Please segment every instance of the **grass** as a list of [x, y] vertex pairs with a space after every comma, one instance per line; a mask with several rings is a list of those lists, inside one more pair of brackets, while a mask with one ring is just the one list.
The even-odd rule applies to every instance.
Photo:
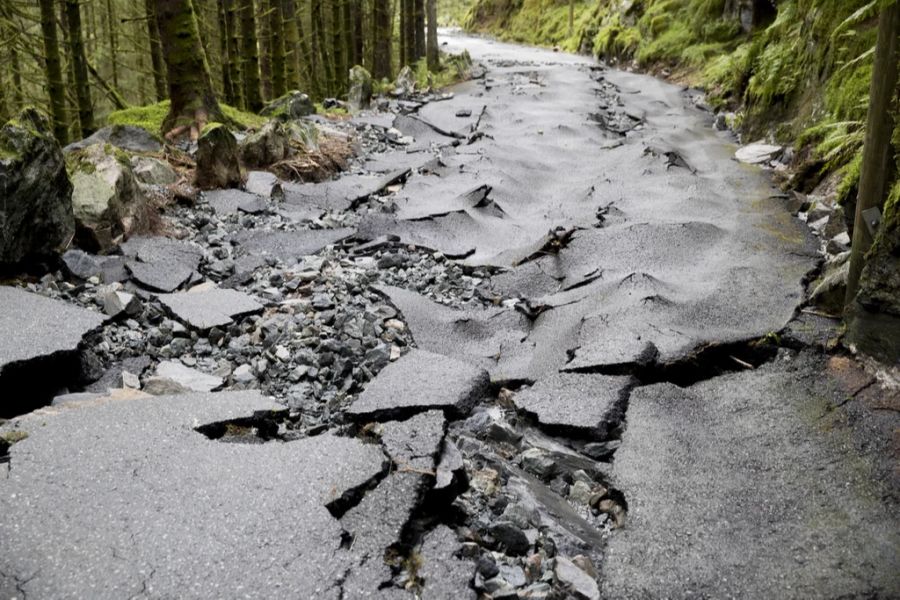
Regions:
[[[109, 125], [128, 125], [141, 127], [155, 136], [160, 136], [163, 122], [168, 113], [170, 104], [167, 100], [152, 105], [133, 107], [111, 113], [106, 120]], [[226, 117], [246, 129], [257, 129], [267, 122], [267, 118], [223, 104], [219, 104]]]

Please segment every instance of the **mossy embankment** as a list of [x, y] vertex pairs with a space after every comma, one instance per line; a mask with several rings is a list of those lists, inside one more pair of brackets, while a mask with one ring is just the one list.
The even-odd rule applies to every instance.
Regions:
[[838, 202], [855, 197], [876, 36], [877, 0], [780, 0], [774, 4], [765, 0], [575, 0], [573, 27], [569, 27], [569, 0], [474, 0], [464, 22], [465, 28], [524, 43], [557, 46], [564, 50], [590, 53], [610, 61], [662, 74], [678, 82], [706, 89], [712, 107], [736, 112], [735, 123], [747, 139], [767, 137], [795, 146], [798, 171], [803, 174], [796, 184], [808, 192], [830, 174], [838, 181]]

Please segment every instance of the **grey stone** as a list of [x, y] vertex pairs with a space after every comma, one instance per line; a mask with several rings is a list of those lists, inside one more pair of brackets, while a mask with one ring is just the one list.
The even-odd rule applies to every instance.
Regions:
[[47, 117], [35, 109], [25, 109], [13, 120], [6, 123], [0, 130], [0, 185], [4, 198], [0, 213], [0, 264], [17, 263], [27, 258], [54, 254], [63, 248], [71, 240], [75, 227], [72, 205], [72, 187], [68, 179], [64, 157], [53, 135]]
[[771, 145], [762, 142], [758, 142], [741, 147], [735, 154], [735, 157], [738, 161], [750, 164], [766, 164], [778, 158], [784, 150], [782, 146]]
[[179, 319], [189, 326], [202, 331], [206, 331], [215, 327], [224, 327], [230, 324], [237, 318], [262, 311], [263, 307], [247, 294], [231, 289], [220, 289], [216, 288], [202, 291], [190, 291], [163, 295], [159, 296], [159, 301]]
[[490, 532], [495, 541], [500, 549], [507, 554], [513, 556], [518, 556], [525, 555], [531, 548], [531, 544], [523, 530], [511, 522], [505, 521], [501, 521], [494, 524], [490, 527]]
[[178, 175], [172, 167], [166, 162], [151, 157], [141, 156], [133, 156], [131, 160], [133, 172], [138, 181], [144, 184], [149, 185], [163, 186], [173, 184], [178, 180]]
[[558, 466], [549, 453], [539, 448], [530, 448], [521, 454], [520, 457], [522, 468], [540, 478], [545, 480], [551, 478], [558, 471]]
[[245, 251], [259, 257], [270, 257], [275, 258], [289, 265], [293, 264], [306, 256], [317, 253], [326, 247], [352, 235], [353, 229], [343, 228], [335, 229], [288, 231], [254, 232], [241, 232], [235, 236], [234, 241]]
[[122, 252], [131, 259], [125, 264], [135, 281], [151, 289], [162, 292], [171, 292], [178, 288], [189, 280], [198, 267], [203, 255], [201, 249], [187, 242], [163, 237], [138, 237], [129, 239], [121, 248]]
[[103, 303], [104, 311], [109, 317], [116, 317], [126, 313], [129, 316], [135, 316], [139, 315], [142, 309], [140, 300], [133, 294], [113, 289], [108, 289], [103, 294], [101, 299]]
[[416, 80], [415, 75], [411, 68], [407, 65], [402, 68], [394, 83], [394, 95], [402, 97], [410, 96], [415, 92], [416, 84]]
[[271, 173], [260, 171], [252, 171], [248, 173], [245, 185], [245, 190], [249, 193], [265, 198], [279, 200], [284, 199], [284, 192], [280, 182], [276, 176]]
[[399, 468], [410, 468], [423, 470], [430, 469], [435, 463], [444, 434], [445, 420], [442, 411], [428, 411], [415, 416], [405, 421], [392, 421], [384, 424], [381, 439], [385, 450]]
[[63, 255], [62, 259], [69, 273], [75, 277], [84, 280], [101, 275], [101, 263], [99, 258], [78, 249], [67, 250]]
[[129, 125], [110, 125], [100, 129], [87, 138], [69, 145], [65, 147], [64, 152], [68, 154], [74, 151], [83, 149], [94, 144], [108, 144], [129, 152], [137, 152], [156, 153], [162, 151], [162, 145], [159, 140], [145, 129], [141, 127]]
[[486, 372], [467, 363], [421, 350], [412, 350], [399, 360], [389, 365], [371, 382], [360, 396], [350, 407], [347, 412], [355, 418], [365, 418], [402, 411], [424, 410], [432, 408], [445, 409], [459, 415], [467, 414], [478, 399], [486, 393], [489, 380]]
[[350, 70], [350, 86], [348, 94], [349, 104], [352, 111], [366, 110], [370, 106], [373, 90], [372, 78], [368, 71], [361, 66], [357, 65]]
[[185, 389], [196, 392], [209, 392], [221, 387], [224, 382], [222, 378], [204, 373], [195, 369], [187, 367], [180, 362], [170, 361], [163, 361], [157, 367], [155, 376], [166, 379], [174, 382]]
[[292, 120], [299, 119], [306, 116], [316, 114], [316, 107], [308, 95], [296, 90], [292, 90], [268, 104], [260, 113], [263, 116], [276, 118], [280, 120]]
[[567, 558], [562, 556], [556, 556], [554, 566], [554, 575], [559, 582], [577, 598], [581, 600], [601, 600], [600, 591], [596, 580], [586, 573]]
[[265, 168], [284, 160], [292, 154], [290, 130], [282, 123], [278, 121], [270, 121], [257, 131], [250, 134], [240, 142], [240, 156], [242, 164], [249, 168]]
[[232, 375], [235, 382], [241, 384], [247, 384], [257, 380], [250, 365], [244, 364], [235, 369]]

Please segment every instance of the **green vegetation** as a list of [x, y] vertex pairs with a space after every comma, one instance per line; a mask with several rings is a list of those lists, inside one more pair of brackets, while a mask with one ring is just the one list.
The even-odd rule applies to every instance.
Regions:
[[10, 446], [14, 444], [22, 441], [28, 438], [28, 433], [24, 431], [16, 429], [0, 433], [0, 440], [7, 443]]
[[[111, 113], [107, 119], [109, 125], [129, 125], [141, 127], [156, 136], [160, 135], [164, 121], [168, 113], [170, 104], [168, 100], [147, 106], [133, 107]], [[225, 117], [245, 129], [257, 129], [266, 123], [268, 119], [252, 113], [245, 112], [227, 105], [220, 105]]]
[[694, 0], [576, 1], [574, 31], [568, 35], [568, 0], [475, 0], [464, 22], [467, 28], [493, 34], [503, 39], [541, 45], [560, 45], [563, 49], [588, 51], [610, 61], [634, 61], [640, 68], [656, 72], [664, 70], [676, 81], [707, 89], [712, 106], [738, 110], [737, 122], [748, 138], [773, 134], [784, 142], [796, 141], [797, 151], [818, 169], [819, 178], [834, 171], [840, 173], [839, 197], [843, 199], [856, 190], [876, 32], [877, 0], [784, 0], [777, 2], [777, 14], [756, 14], [750, 31], [743, 30], [739, 15], [730, 13], [725, 0]]

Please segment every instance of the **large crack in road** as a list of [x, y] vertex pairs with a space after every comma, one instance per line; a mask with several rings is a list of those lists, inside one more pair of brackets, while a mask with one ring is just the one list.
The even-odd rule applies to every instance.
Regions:
[[[255, 254], [267, 253], [274, 262], [322, 252], [363, 259], [386, 248], [408, 248], [456, 261], [467, 278], [478, 272], [479, 286], [465, 304], [427, 297], [430, 279], [364, 278], [366, 299], [384, 298], [395, 308], [386, 317], [416, 347], [391, 361], [347, 406], [325, 396], [321, 405], [287, 413], [255, 393], [230, 392], [88, 403], [40, 410], [7, 424], [30, 434], [8, 450], [16, 465], [0, 483], [0, 595], [107, 597], [495, 598], [888, 597], [899, 595], [897, 510], [872, 477], [875, 456], [838, 425], [824, 431], [821, 419], [842, 401], [824, 373], [824, 356], [794, 331], [807, 274], [818, 266], [817, 242], [781, 201], [763, 172], [734, 162], [731, 134], [715, 131], [690, 92], [646, 76], [602, 68], [590, 59], [464, 37], [448, 37], [449, 48], [469, 51], [488, 72], [406, 116], [360, 116], [355, 122], [394, 126], [410, 138], [405, 146], [367, 158], [368, 171], [321, 184], [286, 184], [279, 214], [300, 221], [327, 213], [339, 226], [331, 229], [240, 232], [232, 243], [248, 252], [248, 270], [229, 279], [239, 289], [268, 268]], [[415, 272], [387, 255], [378, 261], [382, 273]], [[217, 212], [230, 210], [226, 192], [207, 196]], [[113, 569], [104, 560], [110, 546], [127, 559]], [[203, 310], [184, 319], [205, 321]]]

